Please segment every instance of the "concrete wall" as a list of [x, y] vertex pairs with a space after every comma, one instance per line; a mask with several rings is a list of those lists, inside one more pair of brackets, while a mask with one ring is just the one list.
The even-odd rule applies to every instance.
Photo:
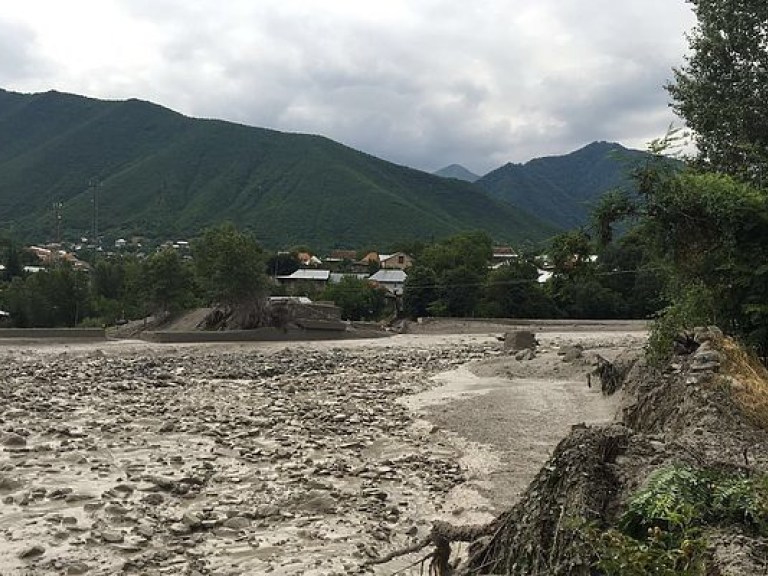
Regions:
[[148, 341], [160, 343], [199, 343], [222, 342], [265, 341], [292, 341], [325, 340], [358, 339], [390, 336], [391, 334], [383, 331], [361, 330], [348, 331], [328, 330], [304, 330], [292, 328], [285, 330], [274, 328], [262, 328], [250, 330], [174, 332], [144, 332], [140, 337]]
[[106, 338], [104, 328], [0, 328], [0, 339], [81, 339], [102, 340]]

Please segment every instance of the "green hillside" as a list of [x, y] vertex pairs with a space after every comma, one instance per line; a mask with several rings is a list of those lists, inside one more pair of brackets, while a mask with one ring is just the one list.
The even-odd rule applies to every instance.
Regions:
[[618, 188], [633, 191], [634, 185], [630, 178], [632, 170], [649, 158], [647, 153], [625, 148], [615, 143], [595, 142], [583, 148], [563, 156], [537, 158], [524, 164], [508, 164], [483, 176], [475, 184], [494, 197], [508, 202], [547, 221], [554, 226], [565, 228], [577, 227], [587, 222], [592, 206], [607, 191]]
[[511, 206], [491, 198], [468, 183], [442, 178], [380, 160], [319, 136], [283, 133], [214, 120], [192, 119], [150, 103], [136, 100], [105, 101], [54, 92], [26, 95], [0, 90], [0, 229], [12, 227], [17, 235], [50, 238], [53, 230], [52, 203], [63, 202], [62, 227], [65, 238], [90, 234], [92, 218], [90, 180], [98, 181], [99, 229], [108, 236], [142, 235], [158, 238], [191, 237], [206, 226], [226, 219], [253, 232], [265, 245], [274, 247], [302, 243], [325, 248], [384, 244], [398, 240], [440, 237], [471, 229], [483, 229], [498, 241], [538, 240], [553, 234], [554, 228]]

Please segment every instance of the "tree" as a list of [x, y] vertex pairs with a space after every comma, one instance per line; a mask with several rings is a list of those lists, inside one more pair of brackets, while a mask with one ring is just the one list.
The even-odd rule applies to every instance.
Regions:
[[173, 314], [192, 306], [194, 299], [192, 271], [173, 248], [166, 248], [149, 257], [146, 261], [144, 267], [144, 274], [148, 300], [153, 310], [157, 313], [166, 313]]
[[448, 270], [462, 267], [473, 270], [479, 273], [484, 272], [492, 256], [492, 242], [489, 236], [482, 232], [466, 232], [443, 240], [424, 249], [420, 262], [423, 265], [431, 268], [439, 275]]
[[266, 265], [266, 258], [260, 246], [250, 235], [239, 231], [229, 222], [218, 226], [206, 229], [201, 238], [193, 244], [193, 251], [196, 274], [198, 279], [211, 301], [231, 307], [252, 305], [267, 293], [269, 280], [265, 273]]
[[557, 315], [557, 309], [551, 298], [542, 288], [538, 282], [538, 268], [527, 261], [512, 261], [494, 270], [489, 273], [484, 291], [482, 307], [482, 315], [489, 317], [528, 318], [550, 318]]
[[403, 310], [406, 316], [413, 318], [424, 317], [429, 315], [429, 307], [437, 298], [437, 277], [433, 269], [424, 266], [416, 265], [409, 270], [408, 275], [405, 282], [403, 294]]
[[341, 310], [342, 318], [348, 320], [374, 320], [380, 318], [386, 307], [386, 289], [374, 287], [366, 280], [356, 278], [352, 276], [344, 276], [339, 283], [329, 285], [322, 294], [321, 299], [333, 301]]
[[88, 285], [88, 273], [74, 269], [68, 265], [60, 265], [55, 268], [31, 274], [25, 278], [17, 277], [13, 278], [4, 295], [5, 305], [15, 325], [19, 327], [36, 327], [75, 326], [91, 313]]
[[667, 88], [674, 100], [673, 108], [695, 132], [701, 167], [732, 175], [761, 187], [768, 185], [768, 53], [768, 4], [762, 0], [687, 0], [692, 4], [699, 23], [690, 36], [691, 55], [683, 67], [674, 71], [675, 80]]

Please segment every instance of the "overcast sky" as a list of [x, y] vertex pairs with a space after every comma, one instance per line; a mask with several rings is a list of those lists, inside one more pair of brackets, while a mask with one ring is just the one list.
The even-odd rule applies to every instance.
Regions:
[[521, 162], [537, 156], [565, 153], [595, 140], [617, 141], [641, 149], [649, 139], [662, 135], [673, 117], [663, 84], [671, 78], [671, 67], [682, 64], [687, 45], [684, 35], [695, 24], [689, 5], [680, 0], [208, 0], [26, 0], [3, 2], [0, 11], [0, 88], [24, 92], [59, 90], [108, 99], [141, 98], [192, 116], [218, 118], [280, 130], [321, 134], [382, 158], [429, 171], [457, 162], [481, 174], [508, 162]]

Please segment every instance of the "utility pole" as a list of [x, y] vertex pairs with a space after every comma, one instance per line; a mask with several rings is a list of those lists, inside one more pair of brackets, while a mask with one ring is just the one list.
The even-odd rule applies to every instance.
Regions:
[[61, 244], [61, 229], [62, 217], [63, 203], [60, 201], [55, 201], [53, 204], [55, 231], [55, 239], [56, 243]]
[[91, 189], [92, 197], [92, 233], [94, 246], [98, 247], [100, 245], [98, 233], [98, 190], [100, 183], [97, 178], [94, 177], [89, 180], [89, 188]]

